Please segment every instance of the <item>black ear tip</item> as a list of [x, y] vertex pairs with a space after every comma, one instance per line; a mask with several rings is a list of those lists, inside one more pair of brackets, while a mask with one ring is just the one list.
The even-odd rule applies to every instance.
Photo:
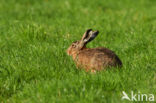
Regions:
[[86, 30], [88, 31], [93, 30], [91, 28], [89, 29]]
[[94, 32], [94, 35], [98, 35], [99, 33], [98, 29], [97, 31]]
[[87, 29], [87, 33], [88, 32], [92, 31], [92, 29]]

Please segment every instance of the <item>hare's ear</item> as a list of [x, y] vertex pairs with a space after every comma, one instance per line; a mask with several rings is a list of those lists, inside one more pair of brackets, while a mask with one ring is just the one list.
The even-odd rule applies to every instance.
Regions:
[[92, 29], [88, 29], [84, 34], [81, 40], [80, 41], [79, 47], [80, 49], [84, 47], [87, 43], [91, 41], [98, 35], [99, 31], [92, 31]]
[[90, 29], [86, 30], [86, 31], [83, 35], [81, 41], [84, 41], [88, 36], [90, 31], [92, 31], [92, 29]]
[[88, 29], [84, 34], [81, 40], [84, 44], [86, 44], [91, 41], [95, 39], [94, 38], [98, 35], [99, 31], [93, 31], [90, 29]]

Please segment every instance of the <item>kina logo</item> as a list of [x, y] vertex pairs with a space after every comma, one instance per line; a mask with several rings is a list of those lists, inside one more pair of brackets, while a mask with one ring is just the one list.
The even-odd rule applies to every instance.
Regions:
[[143, 94], [139, 92], [138, 93], [134, 93], [132, 90], [129, 96], [125, 91], [122, 91], [123, 97], [122, 95], [122, 100], [136, 101], [152, 101], [150, 102], [155, 101], [154, 94], [144, 94], [146, 93]]

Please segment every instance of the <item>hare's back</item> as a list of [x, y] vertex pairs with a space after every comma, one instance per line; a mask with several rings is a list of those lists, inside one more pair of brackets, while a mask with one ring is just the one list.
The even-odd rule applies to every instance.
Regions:
[[121, 60], [120, 60], [116, 54], [112, 51], [106, 48], [101, 47], [101, 48], [86, 49], [81, 51], [79, 55], [79, 59], [81, 59], [80, 61], [91, 66], [94, 68], [98, 68], [102, 66], [104, 67], [113, 66], [121, 66], [122, 64]]
[[89, 49], [85, 49], [80, 52], [79, 55], [81, 55], [81, 56], [89, 58], [95, 56], [96, 55], [101, 57], [102, 56], [107, 56], [109, 58], [114, 58], [116, 55], [114, 52], [106, 48], [100, 47], [102, 48], [94, 48], [90, 49], [89, 47]]

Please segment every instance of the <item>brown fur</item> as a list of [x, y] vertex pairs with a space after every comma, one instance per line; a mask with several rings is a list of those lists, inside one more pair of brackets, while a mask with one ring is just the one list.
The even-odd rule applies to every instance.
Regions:
[[[68, 55], [71, 55], [73, 57], [73, 60], [74, 60], [78, 68], [79, 67], [79, 68], [84, 68], [86, 71], [92, 71], [92, 72], [99, 71], [104, 69], [108, 67], [117, 67], [118, 66], [118, 67], [121, 67], [122, 66], [122, 63], [121, 61], [118, 57], [114, 52], [106, 48], [100, 47], [99, 48], [86, 48], [86, 45], [87, 43], [84, 42], [84, 41], [87, 41], [88, 42], [89, 40], [91, 41], [92, 40], [97, 36], [98, 33], [98, 31], [92, 32], [89, 34], [88, 35], [86, 34], [87, 32], [84, 35], [80, 41], [73, 42], [72, 45], [68, 48], [67, 53]], [[92, 34], [94, 38], [92, 38]], [[85, 35], [87, 35], [86, 38]], [[90, 40], [91, 37], [92, 39]], [[96, 36], [95, 33], [96, 33]], [[91, 30], [89, 29], [91, 31]], [[86, 40], [86, 39], [88, 39]], [[88, 35], [89, 35], [89, 36]], [[88, 37], [87, 36], [88, 36]], [[85, 37], [85, 38], [84, 37]], [[88, 41], [87, 40], [88, 40]]]

